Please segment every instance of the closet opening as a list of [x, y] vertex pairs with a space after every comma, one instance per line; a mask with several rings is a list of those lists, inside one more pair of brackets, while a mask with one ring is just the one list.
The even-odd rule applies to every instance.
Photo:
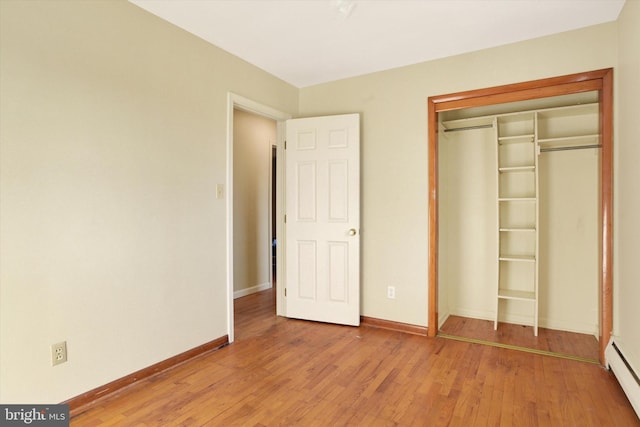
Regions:
[[532, 348], [584, 359], [604, 361], [604, 351], [612, 329], [611, 225], [612, 195], [612, 69], [597, 71], [429, 98], [429, 192], [430, 196], [429, 335], [434, 337], [438, 333]]

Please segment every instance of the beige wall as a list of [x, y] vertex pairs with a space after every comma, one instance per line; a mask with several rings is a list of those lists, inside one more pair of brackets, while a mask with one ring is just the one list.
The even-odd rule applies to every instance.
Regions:
[[[570, 32], [382, 72], [301, 89], [300, 94], [300, 116], [357, 112], [362, 114], [362, 315], [421, 325], [427, 325], [427, 264], [428, 259], [427, 172], [427, 96], [436, 95], [616, 66], [617, 60], [617, 23], [609, 23]], [[390, 285], [396, 286], [396, 300], [386, 299], [386, 288]]]
[[638, 257], [640, 253], [640, 165], [640, 123], [639, 119], [640, 105], [640, 2], [633, 0], [627, 0], [619, 18], [619, 66], [614, 77], [617, 83], [617, 133], [614, 140], [617, 147], [615, 207], [615, 264], [614, 333], [617, 343], [636, 372], [640, 372], [640, 271], [638, 267]]
[[[229, 90], [285, 112], [296, 114], [299, 90], [124, 1], [4, 1], [0, 2], [0, 90], [1, 94], [0, 225], [2, 264], [0, 270], [0, 397], [1, 403], [49, 403], [62, 401], [162, 360], [227, 334], [227, 315], [225, 201], [215, 198], [216, 184], [226, 182], [227, 95]], [[69, 362], [51, 368], [49, 344], [67, 340]]]
[[479, 318], [493, 319], [496, 301], [497, 261], [497, 233], [495, 229], [497, 221], [497, 193], [495, 147], [495, 131], [489, 128], [439, 134], [439, 165], [447, 165], [440, 169], [439, 178], [439, 285], [440, 300], [438, 314], [443, 321], [450, 314]]
[[240, 110], [234, 110], [233, 183], [234, 269], [234, 290], [241, 296], [248, 292], [262, 289], [270, 284], [271, 254], [269, 211], [270, 201], [272, 146], [276, 143], [277, 131], [275, 121]]

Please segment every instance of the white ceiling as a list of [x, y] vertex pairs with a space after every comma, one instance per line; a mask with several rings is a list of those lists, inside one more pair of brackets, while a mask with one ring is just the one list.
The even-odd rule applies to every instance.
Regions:
[[129, 0], [135, 4], [297, 87], [301, 87], [394, 68], [616, 20], [626, 0]]

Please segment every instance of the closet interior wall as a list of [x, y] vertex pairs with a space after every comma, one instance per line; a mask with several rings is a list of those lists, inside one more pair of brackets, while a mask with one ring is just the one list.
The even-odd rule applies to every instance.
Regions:
[[[440, 113], [439, 174], [439, 290], [438, 297], [440, 326], [451, 315], [490, 320], [534, 326], [537, 315], [539, 327], [598, 335], [599, 239], [600, 152], [597, 138], [599, 122], [597, 92]], [[530, 192], [531, 182], [522, 171], [516, 171], [513, 190], [517, 193], [535, 194], [539, 217], [525, 220], [527, 228], [533, 223], [538, 232], [537, 238], [521, 237], [533, 234], [524, 232], [504, 232], [503, 222], [505, 203], [499, 203], [499, 182], [505, 174], [498, 173], [499, 135], [497, 122], [516, 121], [514, 134], [531, 134], [532, 147], [537, 146], [537, 194]], [[535, 254], [535, 263], [528, 263], [537, 270], [536, 300], [498, 298], [499, 282], [503, 285], [506, 270], [498, 255], [506, 247], [517, 256]], [[517, 287], [530, 287], [526, 274], [511, 279]], [[531, 117], [531, 123], [517, 124], [518, 116]], [[526, 166], [530, 161], [516, 158], [514, 166]], [[522, 202], [509, 203], [512, 209], [522, 209]], [[448, 128], [466, 128], [458, 131], [444, 131]]]

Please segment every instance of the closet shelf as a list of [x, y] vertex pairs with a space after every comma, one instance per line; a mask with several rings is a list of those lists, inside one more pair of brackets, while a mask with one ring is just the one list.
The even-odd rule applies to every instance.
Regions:
[[534, 197], [502, 197], [497, 199], [500, 202], [536, 202], [538, 198]]
[[562, 143], [579, 143], [591, 141], [599, 141], [599, 134], [588, 134], [586, 135], [579, 135], [575, 136], [559, 137], [538, 139], [538, 143], [541, 145], [549, 144]]
[[516, 262], [534, 262], [536, 261], [535, 256], [505, 255], [501, 255], [498, 257], [499, 261]]
[[492, 127], [493, 123], [493, 117], [473, 117], [471, 118], [457, 119], [445, 121], [441, 122], [445, 131], [450, 131], [472, 129], [487, 127]]
[[523, 291], [513, 290], [499, 289], [498, 294], [498, 298], [501, 299], [517, 300], [534, 301], [536, 300], [535, 292]]
[[534, 232], [537, 230], [534, 228], [500, 228], [499, 231], [502, 232]]
[[541, 109], [537, 110], [540, 116], [546, 117], [549, 116], [560, 117], [581, 115], [590, 114], [597, 114], [599, 110], [599, 102], [592, 102], [592, 103], [569, 105], [557, 107], [553, 107]]
[[502, 167], [498, 168], [499, 172], [505, 173], [508, 172], [531, 172], [535, 171], [535, 167], [536, 166], [533, 165], [529, 166], [522, 166], [506, 167]]

